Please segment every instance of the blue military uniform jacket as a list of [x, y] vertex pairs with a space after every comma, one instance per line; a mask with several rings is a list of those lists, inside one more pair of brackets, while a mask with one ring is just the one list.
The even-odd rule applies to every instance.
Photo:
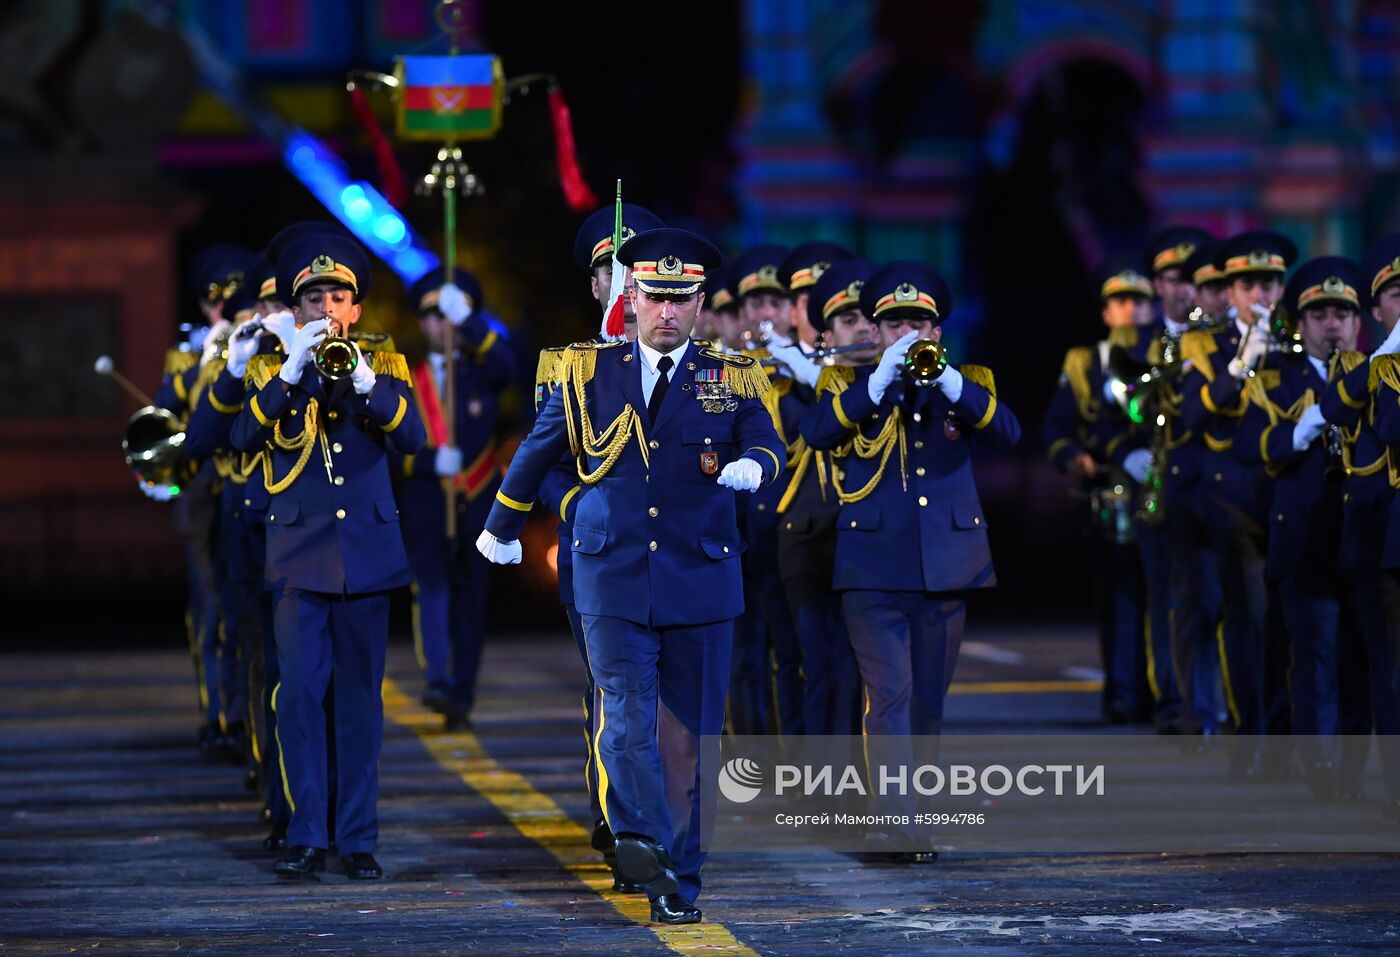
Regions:
[[[561, 378], [513, 460], [485, 528], [502, 541], [516, 540], [544, 482], [569, 449], [577, 452], [586, 480], [569, 505], [573, 524], [574, 600], [580, 614], [621, 618], [651, 627], [695, 625], [732, 619], [744, 610], [739, 557], [744, 548], [736, 520], [735, 492], [716, 483], [724, 465], [743, 457], [760, 463], [765, 484], [777, 481], [785, 452], [761, 399], [768, 381], [751, 358], [723, 356], [701, 340], [692, 340], [673, 373], [655, 423], [649, 423], [636, 344], [578, 344], [569, 348], [562, 363]], [[734, 392], [728, 399], [702, 403], [703, 391]]]
[[[1369, 385], [1372, 398], [1371, 407], [1371, 420], [1376, 437], [1385, 448], [1386, 454], [1385, 473], [1392, 488], [1400, 486], [1400, 469], [1396, 468], [1400, 460], [1400, 356], [1384, 355], [1369, 361]], [[1387, 528], [1384, 540], [1380, 567], [1387, 569], [1400, 568], [1400, 495], [1391, 494], [1387, 516]], [[1356, 398], [1348, 386], [1348, 396], [1353, 402]]]
[[1329, 422], [1341, 428], [1344, 446], [1346, 473], [1345, 505], [1349, 513], [1355, 512], [1358, 518], [1344, 522], [1339, 564], [1344, 569], [1381, 567], [1383, 544], [1387, 529], [1369, 527], [1390, 505], [1394, 493], [1388, 475], [1386, 448], [1371, 423], [1371, 360], [1364, 352], [1344, 352], [1339, 357], [1340, 367], [1333, 370], [1331, 385], [1321, 399], [1323, 413]]
[[972, 468], [972, 440], [1008, 449], [1020, 439], [1020, 425], [1015, 415], [997, 400], [992, 373], [983, 366], [962, 366], [963, 391], [954, 404], [936, 387], [920, 388], [900, 378], [889, 387], [878, 405], [870, 399], [867, 382], [875, 366], [858, 368], [853, 382], [844, 391], [824, 394], [802, 425], [802, 434], [813, 449], [826, 450], [848, 447], [835, 466], [843, 503], [839, 518], [834, 587], [838, 590], [945, 592], [994, 586], [995, 579], [984, 516], [976, 490]]
[[[1237, 427], [1249, 403], [1242, 386], [1229, 372], [1228, 365], [1238, 352], [1241, 336], [1239, 325], [1237, 321], [1219, 332], [1196, 331], [1185, 334], [1181, 341], [1181, 355], [1191, 364], [1180, 385], [1182, 426], [1200, 435], [1205, 446], [1200, 465], [1203, 482], [1200, 492], [1222, 506], [1254, 522], [1261, 531], [1267, 527], [1268, 508], [1272, 494], [1269, 480], [1262, 466], [1245, 464], [1233, 453]], [[1268, 354], [1259, 362], [1260, 370], [1272, 368], [1276, 354]], [[1211, 520], [1220, 520], [1222, 515], [1206, 516]]]
[[348, 380], [326, 384], [310, 362], [294, 388], [279, 379], [280, 359], [255, 356], [247, 371], [253, 388], [230, 433], [233, 447], [254, 453], [270, 443], [270, 458], [265, 460], [271, 498], [267, 518], [266, 583], [271, 590], [294, 589], [336, 594], [356, 594], [380, 591], [408, 584], [410, 576], [390, 474], [386, 448], [408, 455], [422, 448], [426, 435], [413, 398], [407, 365], [398, 353], [368, 353], [378, 377], [368, 397], [355, 394]]
[[1248, 403], [1236, 433], [1233, 452], [1244, 465], [1254, 468], [1262, 466], [1273, 479], [1269, 513], [1267, 565], [1266, 572], [1271, 578], [1295, 577], [1301, 574], [1324, 574], [1334, 571], [1340, 542], [1342, 486], [1340, 481], [1329, 483], [1324, 476], [1328, 463], [1326, 444], [1321, 436], [1300, 452], [1293, 448], [1293, 429], [1305, 409], [1316, 404], [1329, 385], [1304, 354], [1274, 356], [1273, 364], [1248, 381], [1244, 391]]

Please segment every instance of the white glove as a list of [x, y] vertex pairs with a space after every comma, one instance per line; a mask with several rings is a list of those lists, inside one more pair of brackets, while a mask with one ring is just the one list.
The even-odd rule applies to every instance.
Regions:
[[910, 346], [918, 337], [917, 331], [910, 331], [884, 351], [875, 370], [867, 381], [867, 389], [872, 401], [879, 404], [885, 392], [900, 374], [906, 354]]
[[1239, 357], [1231, 359], [1228, 365], [1229, 372], [1233, 377], [1238, 378], [1248, 370], [1254, 367], [1262, 356], [1267, 353], [1269, 346], [1269, 332], [1260, 322], [1252, 326], [1248, 334], [1242, 351]]
[[229, 374], [237, 378], [242, 378], [245, 372], [250, 358], [258, 351], [258, 335], [254, 334], [241, 337], [235, 336], [230, 339], [228, 347], [228, 357], [226, 368]]
[[270, 314], [263, 319], [263, 327], [276, 335], [282, 345], [284, 352], [290, 352], [292, 339], [296, 330], [294, 314], [287, 309]]
[[1320, 406], [1315, 404], [1304, 410], [1293, 431], [1293, 447], [1295, 451], [1301, 452], [1307, 449], [1319, 436], [1327, 424]]
[[725, 466], [717, 480], [719, 485], [731, 488], [736, 491], [744, 491], [755, 492], [759, 489], [763, 475], [762, 465], [751, 459], [738, 459]]
[[522, 559], [522, 549], [519, 541], [502, 542], [487, 531], [483, 530], [476, 543], [476, 547], [481, 554], [490, 561], [496, 564], [519, 564]]
[[950, 403], [955, 403], [960, 399], [963, 387], [963, 375], [952, 365], [945, 367], [939, 378], [935, 380], [934, 385], [942, 391]]
[[443, 446], [436, 450], [434, 462], [436, 474], [440, 477], [452, 477], [462, 470], [462, 454], [459, 448]]
[[287, 356], [278, 376], [291, 386], [299, 382], [306, 365], [310, 360], [315, 350], [326, 337], [329, 320], [323, 319], [306, 323], [293, 333], [290, 346], [287, 350]]
[[1381, 344], [1371, 355], [1373, 359], [1379, 356], [1400, 352], [1400, 322], [1397, 322], [1394, 328], [1389, 332], [1384, 340]]
[[230, 324], [228, 320], [221, 318], [210, 326], [203, 343], [202, 352], [200, 362], [201, 366], [219, 355], [222, 350], [224, 344], [219, 338], [229, 328]]
[[448, 283], [439, 288], [438, 310], [455, 326], [460, 326], [472, 313], [472, 308], [464, 292], [454, 284]]
[[1140, 448], [1130, 452], [1124, 457], [1123, 468], [1132, 480], [1140, 485], [1144, 483], [1150, 474], [1153, 463], [1152, 453], [1147, 449]]
[[357, 358], [357, 363], [351, 375], [352, 384], [356, 393], [362, 396], [367, 396], [373, 388], [377, 379], [370, 362], [367, 362], [357, 343], [352, 342]]
[[794, 379], [810, 388], [814, 388], [821, 371], [819, 366], [808, 357], [799, 346], [770, 344], [769, 349], [770, 354], [781, 363], [783, 368], [789, 371]]

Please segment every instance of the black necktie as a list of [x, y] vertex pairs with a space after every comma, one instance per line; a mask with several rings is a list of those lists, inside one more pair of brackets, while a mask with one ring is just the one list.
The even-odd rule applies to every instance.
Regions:
[[654, 386], [648, 405], [648, 409], [650, 421], [654, 424], [663, 400], [669, 385], [669, 373], [675, 363], [670, 356], [662, 356], [658, 363], [657, 370], [660, 376]]

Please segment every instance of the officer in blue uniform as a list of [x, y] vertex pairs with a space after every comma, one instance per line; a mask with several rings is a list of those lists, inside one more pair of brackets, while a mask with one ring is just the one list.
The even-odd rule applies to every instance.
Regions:
[[1135, 508], [1134, 482], [1140, 484], [1150, 468], [1150, 454], [1139, 447], [1118, 458], [1118, 446], [1130, 439], [1131, 424], [1106, 388], [1112, 349], [1125, 348], [1133, 360], [1142, 361], [1152, 338], [1143, 327], [1150, 319], [1151, 283], [1128, 257], [1117, 255], [1098, 267], [1095, 278], [1108, 337], [1092, 346], [1071, 348], [1066, 354], [1059, 380], [1042, 424], [1041, 435], [1051, 462], [1064, 474], [1079, 479], [1090, 504], [1091, 577], [1098, 616], [1100, 651], [1105, 677], [1102, 705], [1104, 716], [1115, 722], [1136, 721], [1142, 717], [1145, 675], [1144, 628], [1146, 605], [1133, 516]]
[[698, 739], [722, 732], [734, 618], [744, 610], [739, 534], [733, 491], [751, 492], [778, 480], [784, 451], [761, 399], [769, 384], [760, 367], [749, 357], [731, 357], [689, 338], [700, 303], [705, 272], [719, 262], [719, 252], [704, 238], [683, 230], [657, 227], [624, 243], [618, 260], [632, 269], [639, 339], [634, 343], [578, 343], [564, 353], [557, 387], [514, 457], [478, 545], [495, 562], [520, 561], [519, 533], [545, 479], [564, 453], [573, 452], [582, 486], [573, 508], [574, 595], [601, 704], [595, 744], [601, 802], [616, 843], [618, 875], [646, 887], [653, 920], [669, 923], [697, 922], [701, 864], [700, 806], [715, 783], [698, 779]]
[[[218, 477], [212, 460], [189, 458], [179, 495], [174, 499], [173, 525], [183, 542], [189, 575], [189, 643], [195, 666], [203, 718], [198, 741], [202, 756], [208, 759], [229, 758], [239, 746], [227, 736], [228, 719], [220, 693], [222, 668], [220, 660], [222, 636], [218, 578], [214, 564], [214, 538], [218, 507]], [[167, 352], [164, 378], [153, 402], [187, 423], [191, 409], [190, 398], [203, 366], [219, 348], [217, 334], [228, 326], [222, 318], [224, 303], [242, 281], [241, 272], [250, 255], [244, 247], [220, 243], [201, 249], [192, 260], [187, 276], [202, 320], [190, 328], [190, 339]], [[142, 492], [153, 499], [170, 500], [169, 489], [140, 484]]]
[[[1248, 404], [1243, 385], [1250, 372], [1269, 367], [1282, 346], [1270, 329], [1271, 310], [1283, 295], [1283, 277], [1296, 255], [1296, 246], [1284, 236], [1271, 231], [1251, 231], [1223, 240], [1215, 251], [1214, 265], [1224, 279], [1233, 322], [1220, 331], [1189, 331], [1181, 340], [1182, 357], [1192, 364], [1182, 383], [1182, 424], [1202, 435], [1206, 450], [1202, 460], [1204, 515], [1211, 531], [1223, 599], [1224, 617], [1220, 643], [1222, 676], [1236, 738], [1229, 763], [1232, 777], [1259, 774], [1259, 734], [1287, 734], [1287, 707], [1285, 683], [1286, 642], [1279, 610], [1265, 575], [1266, 548], [1271, 482], [1262, 466], [1246, 465], [1233, 452], [1237, 428]], [[1266, 770], [1272, 775], [1284, 773], [1282, 761], [1272, 762]]]
[[[1360, 630], [1364, 641], [1372, 723], [1377, 736], [1384, 790], [1383, 817], [1400, 823], [1400, 620], [1400, 584], [1394, 570], [1400, 566], [1400, 518], [1388, 456], [1400, 442], [1400, 358], [1400, 233], [1392, 233], [1375, 241], [1363, 256], [1362, 281], [1379, 342], [1373, 354], [1343, 353], [1331, 387], [1322, 400], [1324, 416], [1341, 429], [1347, 472], [1340, 566], [1352, 582]], [[1360, 794], [1360, 773], [1369, 745], [1369, 735], [1356, 740], [1344, 739], [1338, 786], [1343, 793]], [[1354, 727], [1355, 702], [1342, 699], [1342, 727]], [[1339, 649], [1339, 668], [1345, 676], [1356, 658]]]
[[284, 758], [284, 788], [292, 813], [288, 835], [289, 855], [276, 863], [277, 874], [307, 876], [325, 868], [328, 796], [325, 698], [333, 680], [336, 771], [335, 840], [347, 875], [355, 879], [377, 879], [383, 873], [373, 855], [377, 839], [378, 758], [382, 729], [382, 684], [388, 633], [389, 590], [409, 584], [410, 574], [391, 484], [387, 448], [413, 455], [423, 447], [426, 435], [412, 393], [406, 360], [399, 354], [381, 350], [368, 357], [354, 344], [356, 362], [349, 378], [324, 379], [314, 356], [328, 334], [346, 335], [360, 316], [360, 301], [369, 289], [368, 255], [355, 241], [337, 230], [300, 236], [274, 258], [280, 298], [291, 304], [298, 324], [282, 362], [276, 356], [250, 360], [251, 390], [230, 434], [233, 446], [246, 452], [270, 449], [263, 462], [271, 500], [267, 517], [265, 578], [272, 595], [281, 681], [274, 693], [278, 735]]
[[[806, 735], [858, 734], [860, 726], [860, 688], [859, 675], [838, 595], [833, 591], [837, 521], [840, 508], [832, 477], [833, 453], [810, 448], [801, 436], [800, 431], [791, 437], [785, 489], [779, 502], [778, 566], [801, 648], [804, 685], [803, 730]], [[832, 364], [821, 368], [814, 392], [816, 400], [853, 382], [858, 367], [871, 364], [878, 355], [878, 329], [859, 309], [859, 292], [876, 267], [865, 260], [845, 259], [827, 268], [805, 294], [808, 316], [803, 322], [814, 330], [821, 347], [847, 348], [868, 342], [869, 348], [830, 356]]]
[[[865, 690], [864, 728], [873, 764], [912, 760], [910, 735], [934, 737], [940, 732], [943, 707], [963, 633], [968, 592], [996, 584], [985, 521], [974, 482], [971, 449], [974, 441], [1005, 448], [1018, 442], [1021, 427], [1014, 413], [998, 400], [992, 374], [985, 366], [947, 365], [930, 385], [918, 385], [904, 371], [910, 347], [918, 340], [938, 340], [954, 306], [948, 286], [939, 274], [918, 262], [896, 261], [877, 270], [864, 284], [859, 299], [861, 312], [877, 322], [883, 352], [877, 365], [860, 368], [846, 389], [826, 393], [802, 425], [802, 435], [815, 450], [849, 449], [836, 462], [834, 489], [840, 501], [833, 588], [842, 594], [843, 610]], [[867, 845], [876, 852], [892, 851], [899, 860], [926, 861], [935, 856], [917, 825], [902, 836], [915, 850], [895, 847], [895, 834], [877, 829], [866, 834]]]
[[798, 244], [783, 258], [778, 267], [778, 280], [788, 291], [791, 314], [791, 339], [806, 351], [815, 350], [821, 331], [810, 323], [809, 301], [812, 289], [827, 269], [837, 263], [853, 258], [853, 254], [843, 246], [825, 239]]
[[[601, 853], [614, 878], [614, 890], [623, 893], [642, 893], [644, 889], [617, 876], [614, 842], [599, 799], [598, 772], [593, 747], [596, 732], [597, 692], [588, 659], [581, 621], [574, 599], [572, 572], [572, 518], [576, 500], [583, 488], [578, 476], [575, 458], [566, 451], [539, 490], [540, 505], [560, 517], [556, 563], [560, 598], [584, 666], [583, 720], [587, 749], [585, 776], [593, 822], [591, 846]], [[587, 217], [576, 234], [573, 249], [576, 264], [590, 276], [590, 291], [599, 311], [593, 314], [600, 317], [611, 288], [614, 248], [615, 206], [606, 206]], [[536, 378], [536, 414], [542, 409], [552, 387], [557, 384], [560, 363], [566, 347], [551, 347], [541, 351]], [[622, 237], [624, 242], [643, 231], [661, 226], [661, 220], [644, 207], [623, 203]], [[624, 297], [624, 338], [629, 342], [636, 338], [636, 320], [630, 295]], [[600, 334], [593, 341], [605, 341]]]
[[[774, 483], [740, 502], [741, 524], [748, 547], [744, 557], [745, 610], [736, 623], [729, 711], [730, 728], [737, 734], [764, 734], [774, 727], [787, 737], [802, 732], [803, 692], [801, 651], [777, 566], [778, 505], [784, 489]], [[812, 366], [802, 360], [793, 340], [793, 321], [786, 287], [779, 278], [779, 268], [789, 250], [775, 244], [762, 244], [744, 251], [730, 263], [728, 282], [753, 357], [770, 362], [771, 350], [789, 348], [798, 355], [789, 367], [806, 372]], [[774, 369], [770, 410], [781, 437], [796, 437], [801, 417], [811, 405], [810, 385], [815, 384], [814, 372], [805, 391], [794, 377]], [[776, 720], [770, 719], [770, 704], [776, 696]]]
[[[495, 440], [500, 395], [514, 378], [516, 365], [508, 342], [488, 320], [483, 292], [476, 276], [458, 267], [451, 283], [445, 283], [442, 269], [432, 270], [410, 286], [407, 299], [418, 314], [429, 349], [426, 361], [413, 369], [414, 392], [428, 436], [428, 446], [417, 455], [399, 456], [391, 451], [398, 487], [401, 525], [412, 571], [416, 649], [428, 683], [423, 703], [444, 713], [447, 731], [465, 729], [473, 703], [485, 629], [489, 567], [463, 534], [448, 538], [446, 496], [451, 494], [459, 529], [473, 529], [483, 524], [499, 480]], [[452, 350], [453, 404], [449, 412], [446, 383], [448, 347]]]
[[[1338, 748], [1324, 740], [1341, 731], [1339, 701], [1364, 701], [1367, 696], [1364, 667], [1339, 674], [1339, 648], [1363, 649], [1354, 611], [1337, 566], [1342, 531], [1345, 466], [1341, 428], [1328, 425], [1321, 402], [1342, 352], [1354, 352], [1359, 326], [1360, 270], [1352, 261], [1328, 255], [1302, 263], [1287, 285], [1283, 302], [1295, 322], [1305, 352], [1280, 352], [1267, 367], [1245, 381], [1248, 405], [1237, 431], [1234, 452], [1247, 466], [1263, 466], [1274, 479], [1270, 506], [1266, 573], [1275, 586], [1289, 641], [1288, 669], [1290, 722], [1308, 785], [1319, 798], [1331, 798], [1337, 790]], [[1354, 687], [1340, 688], [1339, 680], [1360, 677]], [[1363, 708], [1366, 731], [1370, 728], [1369, 710]]]

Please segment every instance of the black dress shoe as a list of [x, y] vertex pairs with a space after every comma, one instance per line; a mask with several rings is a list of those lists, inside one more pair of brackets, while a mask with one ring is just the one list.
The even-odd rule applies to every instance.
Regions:
[[631, 895], [640, 895], [646, 893], [646, 888], [641, 884], [625, 880], [614, 871], [612, 890], [617, 893]]
[[642, 886], [648, 896], [654, 899], [676, 894], [680, 888], [666, 849], [648, 838], [639, 836], [617, 836], [616, 841], [617, 869], [616, 876], [625, 882]]
[[650, 902], [651, 920], [658, 923], [669, 924], [684, 924], [701, 922], [702, 912], [678, 893], [669, 893], [652, 898]]
[[448, 710], [445, 714], [444, 722], [445, 732], [450, 733], [457, 733], [470, 730], [472, 726], [469, 716], [466, 712], [457, 710]]
[[288, 848], [287, 837], [287, 825], [283, 823], [273, 825], [272, 829], [264, 839], [262, 845], [265, 851], [283, 851]]
[[342, 859], [342, 873], [353, 880], [374, 880], [383, 878], [383, 870], [371, 853], [365, 852], [357, 852], [351, 854], [348, 859]]
[[297, 846], [292, 848], [289, 856], [279, 859], [273, 867], [278, 876], [297, 877], [308, 877], [325, 870], [325, 849]]
[[431, 685], [425, 689], [420, 697], [420, 701], [425, 708], [446, 714], [451, 704], [451, 695], [447, 689], [437, 685]]
[[615, 848], [615, 839], [606, 821], [600, 819], [595, 822], [590, 839], [590, 844], [592, 848], [604, 854], [605, 858], [612, 856]]

